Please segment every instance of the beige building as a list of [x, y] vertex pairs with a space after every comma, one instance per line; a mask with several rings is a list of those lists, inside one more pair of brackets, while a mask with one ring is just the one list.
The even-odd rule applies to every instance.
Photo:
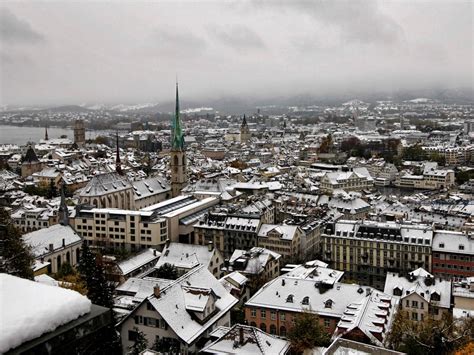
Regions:
[[77, 231], [89, 245], [101, 248], [124, 248], [133, 251], [149, 248], [154, 248], [161, 249], [164, 245], [168, 237], [168, 224], [166, 219], [158, 216], [155, 213], [146, 211], [137, 211], [109, 208], [110, 209], [94, 208], [92, 209], [82, 209], [77, 212], [74, 220], [74, 224]]
[[358, 191], [370, 189], [374, 184], [373, 178], [371, 177], [366, 168], [354, 168], [353, 171], [345, 172], [331, 172], [325, 173], [322, 177], [320, 181], [320, 189], [324, 192], [331, 193], [338, 189], [342, 189], [346, 191]]
[[431, 270], [432, 261], [431, 257], [433, 232], [430, 226], [424, 225], [400, 224], [392, 222], [352, 221], [345, 220], [328, 224], [322, 236], [323, 248], [323, 258], [332, 268], [344, 271], [347, 278], [381, 289], [384, 288], [386, 272], [408, 272], [419, 267]]
[[26, 245], [30, 247], [35, 258], [36, 262], [35, 268], [47, 267], [47, 273], [57, 273], [63, 263], [69, 263], [72, 267], [78, 264], [80, 257], [80, 251], [82, 244], [82, 239], [79, 234], [75, 232], [73, 228], [68, 225], [57, 224], [50, 227], [31, 232], [24, 235], [22, 237]]
[[422, 268], [410, 272], [407, 277], [394, 273], [388, 273], [387, 276], [384, 292], [393, 296], [399, 297], [401, 310], [407, 312], [409, 317], [413, 321], [424, 321], [431, 317], [436, 320], [440, 320], [444, 314], [452, 312], [451, 295], [451, 282], [441, 279], [437, 279], [431, 274]]
[[176, 280], [162, 284], [157, 280], [152, 293], [146, 298], [127, 316], [119, 324], [123, 349], [127, 349], [133, 344], [137, 336], [136, 329], [143, 332], [149, 344], [159, 341], [168, 353], [187, 355], [197, 353], [209, 338], [209, 334], [219, 326], [230, 326], [230, 311], [237, 301], [204, 266], [199, 266]]
[[265, 248], [278, 253], [281, 255], [284, 262], [297, 262], [302, 256], [301, 246], [303, 233], [299, 226], [289, 225], [262, 224], [258, 233], [258, 246]]
[[219, 203], [219, 198], [215, 197], [209, 197], [199, 200], [192, 196], [186, 195], [182, 195], [150, 206], [142, 209], [141, 211], [148, 212], [152, 212], [161, 217], [167, 220], [168, 230], [168, 236], [171, 241], [176, 242], [195, 244], [194, 228], [193, 226], [199, 219], [201, 217], [214, 206]]

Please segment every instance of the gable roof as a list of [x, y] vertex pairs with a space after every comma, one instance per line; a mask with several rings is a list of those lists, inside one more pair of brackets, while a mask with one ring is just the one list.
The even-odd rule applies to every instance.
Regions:
[[[204, 266], [199, 266], [190, 271], [172, 283], [166, 286], [161, 289], [159, 299], [152, 294], [147, 300], [166, 322], [181, 340], [189, 344], [193, 343], [197, 339], [211, 326], [219, 319], [225, 315], [239, 300], [235, 299]], [[191, 302], [188, 291], [192, 289], [201, 289], [208, 290], [214, 294], [216, 299], [215, 304], [217, 311], [210, 316], [210, 318], [205, 318], [204, 323], [199, 323], [186, 308], [187, 302]]]
[[202, 351], [203, 352], [215, 354], [237, 354], [242, 355], [246, 354], [250, 355], [259, 354], [269, 354], [276, 355], [285, 354], [289, 351], [290, 343], [283, 339], [270, 335], [255, 327], [238, 324], [236, 324], [226, 332], [217, 340], [205, 347]]

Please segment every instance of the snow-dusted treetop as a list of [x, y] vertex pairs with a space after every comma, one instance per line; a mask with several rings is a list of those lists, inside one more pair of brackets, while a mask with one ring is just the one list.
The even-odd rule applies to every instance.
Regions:
[[6, 274], [0, 274], [0, 353], [4, 353], [10, 349], [16, 348], [23, 343], [36, 338], [61, 326], [91, 311], [91, 301], [75, 291], [42, 284]]

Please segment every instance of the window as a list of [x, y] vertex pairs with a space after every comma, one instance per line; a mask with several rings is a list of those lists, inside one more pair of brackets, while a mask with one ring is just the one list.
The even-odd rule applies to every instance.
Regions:
[[276, 326], [273, 324], [271, 324], [270, 327], [270, 334], [272, 335], [276, 335]]
[[444, 248], [444, 243], [439, 243], [439, 248]]
[[265, 323], [261, 323], [260, 325], [260, 329], [265, 332], [266, 332], [266, 324]]
[[309, 303], [309, 297], [307, 296], [305, 296], [302, 301], [303, 306], [304, 305], [308, 305]]
[[418, 313], [414, 312], [412, 312], [412, 317], [411, 317], [413, 321], [417, 321], [418, 319]]
[[328, 319], [324, 319], [324, 326], [327, 328], [331, 327], [330, 326], [330, 320]]
[[261, 313], [261, 318], [264, 319], [266, 318], [266, 311], [267, 310], [263, 309], [259, 312]]
[[252, 308], [251, 311], [251, 317], [255, 318], [256, 316], [256, 312], [257, 314], [256, 309]]
[[137, 332], [133, 331], [134, 330], [129, 330], [128, 335], [128, 340], [131, 341], [135, 341], [137, 337]]
[[459, 250], [464, 250], [464, 245], [460, 244], [459, 246]]
[[271, 320], [276, 320], [276, 312], [275, 311], [271, 311]]
[[280, 319], [281, 321], [285, 321], [286, 317], [286, 314], [284, 313], [280, 313]]
[[291, 303], [293, 303], [293, 297], [294, 297], [291, 293], [289, 296], [288, 294], [288, 298], [287, 296], [286, 302]]
[[412, 308], [418, 308], [418, 302], [416, 301], [412, 301]]
[[282, 326], [280, 328], [280, 336], [285, 337], [286, 335], [286, 327]]

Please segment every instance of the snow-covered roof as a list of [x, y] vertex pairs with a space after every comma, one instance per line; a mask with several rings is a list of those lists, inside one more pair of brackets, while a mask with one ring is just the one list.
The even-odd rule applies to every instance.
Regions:
[[373, 288], [365, 286], [363, 287], [353, 284], [335, 283], [333, 287], [328, 287], [310, 279], [296, 279], [287, 277], [283, 275], [269, 282], [252, 296], [245, 306], [258, 307], [283, 310], [287, 311], [296, 312], [310, 311], [320, 315], [340, 317], [349, 303], [363, 298], [368, 290], [372, 292]]
[[156, 269], [162, 266], [166, 263], [172, 264], [178, 268], [190, 269], [200, 264], [208, 267], [213, 256], [217, 252], [214, 247], [210, 252], [208, 246], [180, 243], [175, 243], [171, 243], [163, 249], [162, 254], [155, 266]]
[[337, 326], [336, 334], [344, 334], [354, 329], [358, 329], [364, 333], [371, 341], [374, 345], [383, 346], [387, 332], [390, 328], [396, 312], [398, 303], [398, 299], [387, 294], [374, 290], [364, 298], [350, 303], [346, 308]]
[[470, 236], [466, 233], [450, 231], [437, 230], [434, 235], [433, 242], [433, 252], [458, 253], [474, 255], [474, 237]]
[[62, 288], [47, 285], [5, 274], [0, 274], [0, 307], [1, 311], [0, 324], [1, 333], [0, 340], [0, 353], [4, 353], [28, 341], [36, 338], [86, 314], [91, 311], [91, 301], [77, 292]]
[[298, 226], [290, 225], [286, 225], [266, 224], [262, 224], [259, 231], [258, 235], [261, 239], [263, 236], [263, 238], [267, 237], [269, 232], [274, 231], [280, 234], [280, 238], [284, 240], [291, 240], [294, 238], [299, 227]]
[[[160, 290], [160, 295], [158, 298], [152, 295], [147, 300], [156, 310], [181, 340], [189, 344], [196, 340], [200, 336], [219, 319], [225, 315], [239, 300], [235, 299], [204, 266], [199, 266], [184, 275], [172, 283]], [[203, 324], [199, 323], [186, 308], [186, 293], [189, 287], [212, 290], [212, 293], [216, 295], [215, 302], [216, 311], [206, 318]]]
[[[82, 239], [74, 230], [71, 226], [67, 225], [56, 224], [49, 227], [25, 234], [22, 237], [26, 244], [32, 248], [33, 255], [37, 258], [66, 247], [66, 248], [76, 243], [80, 243]], [[49, 248], [52, 243], [52, 249]]]
[[135, 270], [153, 261], [158, 259], [160, 257], [161, 253], [154, 249], [148, 248], [128, 259], [120, 262], [118, 266], [124, 276]]
[[218, 354], [222, 355], [227, 354], [252, 355], [260, 354], [264, 355], [265, 354], [280, 355], [288, 352], [290, 345], [288, 341], [266, 333], [255, 327], [237, 324], [225, 332], [219, 339], [208, 345], [202, 350], [204, 353]]
[[[451, 286], [451, 281], [448, 281], [435, 278], [425, 270], [420, 268], [409, 274], [411, 276], [407, 278], [396, 273], [387, 273], [384, 290], [384, 292], [390, 295], [394, 295], [395, 288], [401, 292], [400, 298], [402, 299], [414, 293], [418, 294], [421, 297], [428, 302], [435, 302], [438, 307], [447, 308], [449, 309], [451, 304], [451, 295], [452, 291]], [[433, 294], [437, 294], [439, 297], [439, 301], [432, 300]]]

